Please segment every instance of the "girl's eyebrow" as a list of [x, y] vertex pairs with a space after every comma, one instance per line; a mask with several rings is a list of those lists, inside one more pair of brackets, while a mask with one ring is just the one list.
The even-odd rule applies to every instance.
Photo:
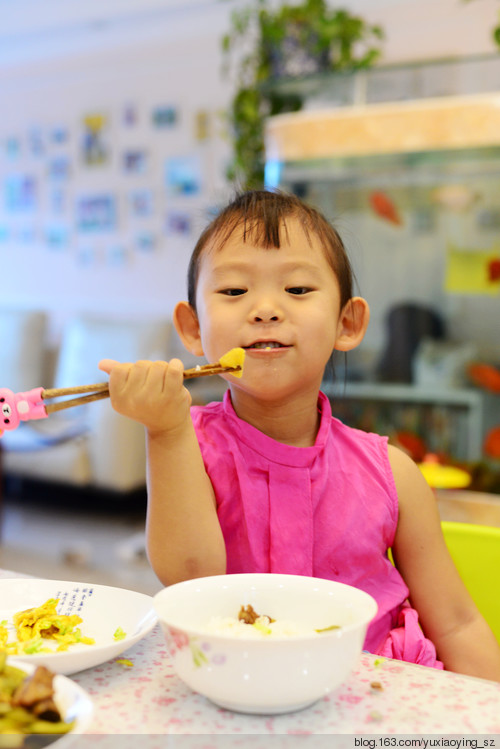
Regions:
[[[245, 260], [234, 260], [229, 262], [225, 262], [221, 265], [212, 267], [212, 276], [216, 278], [232, 272], [252, 271], [255, 270], [255, 263]], [[284, 261], [280, 266], [280, 271], [284, 273], [291, 273], [296, 271], [301, 272], [307, 272], [315, 275], [319, 278], [323, 275], [316, 263], [305, 260], [298, 261], [294, 260]]]

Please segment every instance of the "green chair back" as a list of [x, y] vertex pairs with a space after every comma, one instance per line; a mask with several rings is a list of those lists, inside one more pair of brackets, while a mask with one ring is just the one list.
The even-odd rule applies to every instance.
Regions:
[[441, 521], [442, 529], [447, 546], [461, 577], [473, 599], [500, 643], [500, 528], [473, 524], [448, 521]]

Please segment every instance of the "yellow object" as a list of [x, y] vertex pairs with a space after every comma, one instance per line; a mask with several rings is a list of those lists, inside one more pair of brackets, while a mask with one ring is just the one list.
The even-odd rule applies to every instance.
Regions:
[[427, 482], [433, 489], [443, 489], [452, 488], [457, 489], [464, 488], [470, 485], [471, 481], [471, 476], [467, 471], [451, 466], [447, 466], [431, 461], [417, 464]]
[[448, 548], [460, 575], [474, 601], [485, 618], [500, 645], [500, 528], [473, 524], [447, 521], [442, 521], [441, 525]]
[[129, 667], [133, 667], [133, 662], [127, 659], [118, 659], [117, 658], [116, 663], [122, 665]]
[[500, 279], [490, 278], [488, 271], [489, 264], [499, 257], [500, 249], [497, 242], [488, 249], [460, 248], [449, 245], [447, 253], [447, 265], [444, 286], [446, 292], [453, 293], [480, 295], [498, 295], [500, 291]]
[[236, 377], [241, 377], [243, 372], [243, 368], [245, 356], [245, 350], [242, 348], [233, 348], [221, 357], [219, 361], [219, 364], [224, 367], [240, 367], [240, 371], [235, 372], [231, 373]]

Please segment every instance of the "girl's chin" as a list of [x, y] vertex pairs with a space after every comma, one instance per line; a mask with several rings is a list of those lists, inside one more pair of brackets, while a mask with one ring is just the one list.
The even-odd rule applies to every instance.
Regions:
[[237, 380], [231, 380], [229, 383], [232, 395], [236, 398], [252, 399], [261, 402], [267, 402], [278, 405], [281, 402], [288, 402], [292, 399], [297, 398], [303, 398], [305, 393], [314, 388], [309, 384], [304, 386], [304, 383], [290, 382], [286, 382], [283, 377], [278, 377], [274, 378], [269, 375], [258, 380], [252, 378], [252, 381]]

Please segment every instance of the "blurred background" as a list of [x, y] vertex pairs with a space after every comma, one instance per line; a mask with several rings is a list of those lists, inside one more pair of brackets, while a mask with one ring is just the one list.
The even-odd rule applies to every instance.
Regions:
[[[183, 354], [169, 322], [174, 305], [186, 297], [185, 278], [189, 256], [200, 231], [239, 186], [265, 186], [289, 189], [320, 208], [336, 225], [352, 257], [359, 292], [368, 299], [373, 314], [365, 343], [325, 377], [324, 389], [332, 398], [335, 413], [350, 424], [386, 434], [416, 459], [460, 470], [449, 490], [466, 488], [497, 523], [500, 470], [500, 36], [500, 0], [181, 0], [88, 0], [83, 5], [57, 0], [0, 0], [0, 254], [3, 269], [0, 299], [0, 386], [17, 392], [40, 386], [69, 386], [102, 381], [96, 363], [103, 355], [124, 359], [182, 357], [187, 367], [195, 362]], [[35, 571], [41, 559], [72, 565], [71, 576], [131, 568], [116, 584], [156, 587], [143, 554], [145, 484], [143, 430], [115, 415], [105, 400], [5, 431], [1, 439], [3, 532], [0, 542], [0, 565]], [[221, 396], [221, 388], [212, 381], [193, 385], [193, 397], [201, 403]]]

